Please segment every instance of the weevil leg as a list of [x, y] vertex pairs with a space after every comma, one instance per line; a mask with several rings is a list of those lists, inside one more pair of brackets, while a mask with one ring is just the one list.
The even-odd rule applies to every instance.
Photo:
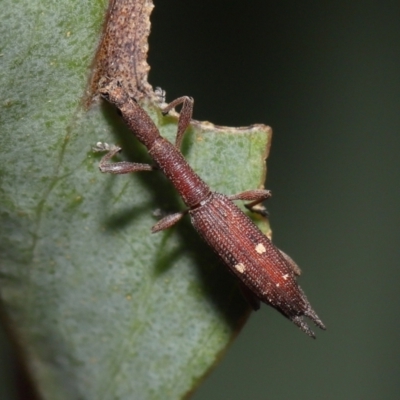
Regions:
[[178, 128], [176, 137], [175, 146], [178, 150], [180, 149], [184, 133], [189, 125], [192, 117], [193, 107], [194, 102], [193, 98], [186, 96], [178, 98], [171, 102], [166, 107], [161, 110], [164, 115], [168, 113], [170, 110], [179, 105], [182, 104], [182, 106], [178, 122]]
[[285, 259], [287, 263], [292, 270], [293, 272], [296, 276], [300, 276], [302, 271], [301, 271], [300, 267], [296, 264], [292, 258], [284, 252], [282, 250], [278, 249], [279, 251]]
[[253, 292], [246, 286], [244, 284], [240, 283], [239, 285], [241, 292], [243, 296], [249, 304], [254, 311], [257, 311], [260, 307], [260, 302], [259, 298], [255, 296]]
[[272, 196], [271, 192], [269, 190], [261, 189], [257, 189], [253, 190], [250, 190], [242, 192], [238, 194], [229, 196], [229, 200], [248, 200], [252, 202], [245, 204], [245, 207], [251, 211], [259, 214], [265, 217], [269, 216], [268, 212], [264, 206], [261, 203]]
[[143, 171], [150, 171], [155, 169], [154, 167], [148, 164], [136, 163], [123, 161], [114, 163], [109, 161], [111, 158], [121, 151], [120, 147], [114, 145], [110, 145], [106, 143], [98, 142], [94, 148], [93, 146], [93, 152], [102, 152], [106, 151], [108, 152], [101, 160], [99, 164], [99, 168], [101, 172], [105, 173], [120, 174]]
[[185, 210], [185, 211], [168, 215], [159, 221], [152, 227], [151, 232], [154, 233], [164, 230], [169, 228], [178, 222], [187, 212], [187, 210]]

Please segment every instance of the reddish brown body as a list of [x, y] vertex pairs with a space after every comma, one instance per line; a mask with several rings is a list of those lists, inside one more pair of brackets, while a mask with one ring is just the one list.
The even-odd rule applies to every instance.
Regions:
[[[103, 96], [118, 107], [125, 121], [136, 136], [148, 149], [150, 154], [158, 166], [171, 181], [184, 200], [188, 210], [165, 217], [153, 227], [153, 232], [165, 229], [173, 225], [188, 212], [194, 227], [228, 267], [240, 280], [244, 293], [254, 308], [258, 308], [261, 301], [275, 308], [292, 321], [311, 337], [316, 337], [302, 317], [308, 317], [320, 328], [325, 329], [324, 325], [312, 308], [306, 297], [296, 281], [297, 267], [291, 259], [278, 249], [231, 200], [251, 200], [249, 208], [269, 197], [269, 192], [265, 190], [252, 190], [232, 196], [227, 196], [211, 191], [204, 181], [191, 169], [179, 150], [183, 134], [191, 119], [193, 101], [188, 97], [177, 99], [162, 111], [167, 112], [178, 104], [183, 103], [175, 146], [162, 137], [148, 115], [127, 93], [118, 82], [112, 82], [100, 89]], [[97, 150], [111, 150], [100, 162], [100, 169], [104, 172], [119, 174], [153, 169], [150, 165], [125, 162], [117, 163], [109, 163], [110, 158], [118, 152], [119, 148], [109, 149], [100, 144]]]
[[255, 297], [251, 303], [257, 305], [257, 300], [271, 305], [291, 320], [310, 336], [315, 336], [302, 319], [303, 315], [310, 318], [321, 328], [326, 328], [316, 314], [296, 281], [294, 271], [284, 256], [241, 210], [226, 196], [218, 193], [212, 193], [204, 205], [189, 211], [193, 225], [203, 238]]

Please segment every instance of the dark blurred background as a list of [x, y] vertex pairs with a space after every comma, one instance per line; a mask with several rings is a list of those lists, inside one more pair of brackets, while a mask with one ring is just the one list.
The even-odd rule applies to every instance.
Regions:
[[317, 331], [317, 341], [311, 340], [276, 312], [266, 306], [252, 316], [221, 362], [193, 396], [194, 400], [245, 399], [259, 400], [316, 399], [398, 399], [400, 391], [400, 330], [398, 321], [400, 270], [400, 252], [398, 244], [400, 229], [400, 164], [399, 160], [400, 128], [400, 1], [335, 2], [250, 0], [246, 1], [188, 0], [155, 0], [150, 41], [150, 82], [165, 89], [168, 101], [184, 94], [195, 97], [194, 118], [222, 125], [239, 126], [260, 123], [271, 125], [274, 131], [266, 186], [273, 191], [273, 198], [268, 202], [275, 243], [293, 257], [304, 271], [300, 282], [315, 309], [328, 327], [328, 332]]
[[399, 312], [400, 252], [398, 243], [400, 235], [400, 48], [400, 1], [331, 2], [251, 0], [247, 1], [187, 0], [155, 1], [150, 42], [150, 83], [166, 88], [168, 100], [186, 94], [195, 98], [194, 118], [219, 124], [236, 126], [260, 123], [271, 125], [274, 131], [266, 186], [273, 191], [273, 198], [268, 202], [275, 243], [293, 257], [303, 269], [301, 285], [328, 328], [327, 332], [317, 332], [317, 341], [311, 340], [273, 310], [265, 306], [252, 317], [223, 359], [194, 396], [194, 400], [245, 399], [398, 399], [400, 395], [400, 328], [397, 320]]

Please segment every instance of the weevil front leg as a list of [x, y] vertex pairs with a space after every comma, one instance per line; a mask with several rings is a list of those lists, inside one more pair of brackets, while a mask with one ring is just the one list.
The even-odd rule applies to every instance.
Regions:
[[[229, 200], [239, 200], [252, 201], [249, 203], [245, 204], [245, 207], [251, 211], [259, 214], [265, 217], [268, 217], [268, 212], [264, 206], [260, 205], [263, 201], [273, 196], [269, 190], [261, 189], [256, 189], [254, 190], [250, 190], [242, 192], [238, 194], [229, 196]], [[256, 209], [255, 206], [259, 206]]]
[[105, 173], [120, 174], [124, 174], [133, 172], [146, 171], [150, 171], [155, 169], [154, 167], [148, 164], [136, 163], [123, 161], [114, 163], [109, 161], [111, 158], [121, 151], [120, 147], [114, 145], [110, 145], [106, 143], [98, 142], [93, 149], [94, 152], [102, 152], [106, 151], [108, 152], [101, 160], [99, 164], [99, 168], [101, 172]]
[[193, 98], [185, 96], [178, 98], [173, 101], [166, 106], [162, 111], [165, 116], [170, 110], [179, 105], [182, 104], [182, 106], [178, 122], [178, 128], [175, 143], [175, 147], [179, 150], [181, 146], [184, 133], [189, 125], [192, 117], [193, 107], [194, 102]]
[[[156, 169], [156, 168], [148, 164], [135, 163], [122, 161], [122, 162], [111, 163], [110, 159], [122, 150], [120, 147], [114, 145], [110, 145], [106, 143], [98, 142], [93, 149], [94, 152], [101, 152], [105, 151], [109, 152], [100, 160], [99, 167], [100, 171], [105, 173], [122, 174], [133, 172], [146, 171], [150, 171]], [[168, 215], [163, 218], [152, 227], [151, 232], [155, 233], [168, 228], [177, 223], [189, 210], [185, 210], [185, 211]]]

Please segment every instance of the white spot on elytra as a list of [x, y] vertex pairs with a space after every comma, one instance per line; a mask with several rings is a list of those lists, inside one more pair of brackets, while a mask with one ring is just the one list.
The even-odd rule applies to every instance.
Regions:
[[276, 287], [280, 287], [280, 284], [278, 283], [277, 282]]
[[243, 263], [239, 263], [234, 266], [234, 267], [238, 272], [243, 273], [245, 270], [245, 265]]
[[255, 248], [255, 251], [256, 249], [257, 253], [262, 254], [266, 252], [266, 248], [265, 247], [262, 243], [259, 243]]
[[281, 277], [285, 280], [287, 280], [287, 279], [289, 276], [289, 274], [286, 274]]

